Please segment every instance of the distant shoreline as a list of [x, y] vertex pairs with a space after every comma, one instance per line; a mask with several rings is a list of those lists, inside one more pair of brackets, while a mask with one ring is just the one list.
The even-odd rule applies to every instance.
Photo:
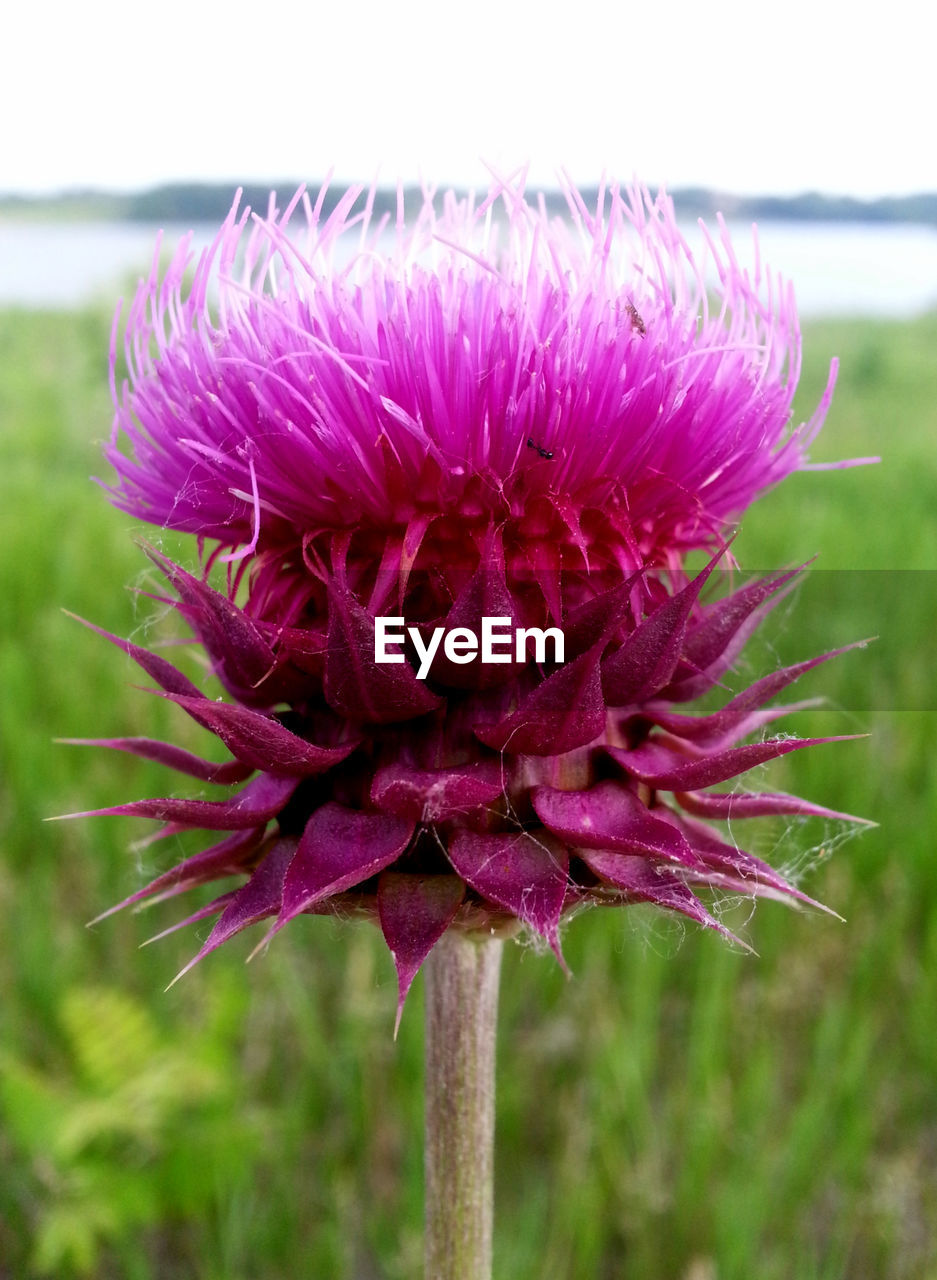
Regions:
[[[45, 221], [121, 221], [141, 223], [221, 221], [229, 211], [236, 188], [235, 183], [172, 183], [129, 194], [95, 190], [73, 190], [46, 196], [0, 194], [0, 221], [27, 219]], [[711, 218], [720, 211], [726, 218], [755, 221], [896, 223], [937, 226], [937, 192], [869, 199], [808, 192], [790, 196], [740, 196], [699, 186], [670, 191], [679, 216]], [[278, 191], [282, 203], [301, 185], [297, 179], [272, 184], [244, 183], [242, 203], [265, 211], [271, 188]], [[380, 188], [374, 192], [373, 214], [396, 216], [398, 195], [395, 189]], [[547, 210], [559, 215], [567, 209], [566, 199], [560, 191], [544, 192]], [[420, 188], [411, 185], [403, 189], [406, 212], [418, 210], [424, 197]], [[346, 188], [338, 183], [326, 193], [323, 208], [327, 215]], [[596, 204], [598, 187], [580, 189], [587, 206]], [[318, 191], [318, 183], [309, 182], [310, 191]]]

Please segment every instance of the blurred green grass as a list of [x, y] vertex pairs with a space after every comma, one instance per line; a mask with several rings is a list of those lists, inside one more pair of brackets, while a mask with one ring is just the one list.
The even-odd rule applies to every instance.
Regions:
[[[753, 824], [742, 836], [752, 850], [805, 874], [803, 887], [847, 918], [726, 904], [729, 920], [759, 951], [755, 959], [644, 909], [582, 916], [569, 925], [564, 943], [575, 978], [568, 983], [549, 956], [516, 946], [506, 955], [499, 1048], [496, 1275], [504, 1280], [577, 1277], [703, 1280], [908, 1280], [937, 1275], [937, 1019], [937, 756], [933, 640], [937, 559], [937, 400], [934, 370], [937, 316], [906, 322], [830, 321], [808, 327], [799, 417], [810, 416], [833, 353], [843, 360], [839, 387], [814, 460], [881, 453], [880, 467], [795, 476], [750, 511], [734, 549], [741, 565], [767, 569], [820, 555], [808, 582], [773, 614], [747, 660], [753, 673], [874, 633], [881, 639], [808, 675], [803, 694], [830, 693], [830, 705], [790, 720], [800, 734], [871, 732], [871, 738], [793, 754], [764, 774], [770, 783], [882, 823], [841, 846], [839, 831], [823, 822]], [[160, 769], [112, 753], [53, 744], [54, 737], [193, 733], [166, 703], [134, 690], [141, 676], [119, 652], [60, 612], [66, 607], [122, 635], [143, 634], [159, 607], [126, 587], [152, 586], [133, 528], [90, 482], [110, 420], [105, 368], [109, 321], [102, 313], [0, 312], [0, 912], [0, 1276], [407, 1279], [421, 1273], [422, 991], [418, 980], [394, 1043], [394, 979], [387, 951], [369, 928], [302, 918], [247, 970], [241, 964], [255, 939], [237, 940], [164, 995], [163, 987], [196, 948], [191, 929], [140, 951], [139, 942], [179, 918], [178, 903], [84, 925], [173, 855], [170, 849], [129, 851], [146, 828], [127, 819], [45, 824], [56, 813], [102, 806], [173, 787]]]

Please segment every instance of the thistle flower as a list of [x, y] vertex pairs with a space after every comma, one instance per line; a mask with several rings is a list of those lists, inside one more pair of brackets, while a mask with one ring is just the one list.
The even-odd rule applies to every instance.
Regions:
[[[526, 201], [521, 184], [497, 183], [482, 202], [427, 199], [414, 225], [373, 223], [370, 200], [351, 190], [331, 210], [299, 193], [283, 213], [251, 218], [234, 207], [187, 289], [188, 245], [138, 289], [125, 330], [128, 383], [116, 387], [116, 328], [111, 360], [116, 419], [107, 455], [117, 474], [110, 497], [133, 517], [199, 536], [205, 571], [197, 577], [150, 550], [230, 700], [214, 701], [164, 658], [112, 636], [174, 703], [223, 742], [233, 758], [219, 766], [163, 742], [106, 738], [101, 744], [160, 761], [208, 784], [240, 787], [224, 799], [146, 799], [100, 811], [157, 819], [165, 836], [196, 827], [222, 835], [120, 905], [234, 876], [246, 877], [188, 919], [217, 918], [193, 963], [251, 924], [267, 921], [267, 938], [302, 913], [365, 914], [378, 922], [396, 965], [401, 1005], [420, 965], [447, 928], [500, 932], [527, 925], [560, 955], [560, 922], [579, 906], [649, 902], [727, 934], [695, 889], [810, 901], [793, 885], [710, 823], [769, 814], [843, 816], [786, 794], [712, 790], [763, 762], [811, 744], [784, 736], [737, 745], [791, 707], [764, 705], [828, 654], [769, 674], [706, 715], [678, 709], [721, 683], [753, 629], [797, 575], [781, 571], [712, 601], [703, 596], [736, 519], [761, 492], [802, 466], [831, 398], [836, 364], [814, 418], [792, 431], [791, 402], [800, 369], [800, 339], [791, 290], [740, 269], [725, 230], [705, 242], [718, 278], [712, 296], [663, 196], [608, 190], [591, 211], [572, 189], [565, 223]], [[434, 631], [480, 632], [485, 617], [563, 635], [564, 660], [524, 645], [493, 664], [448, 647], [426, 658]], [[403, 661], [375, 661], [377, 618], [406, 620]], [[703, 549], [711, 560], [691, 578], [685, 556]]]

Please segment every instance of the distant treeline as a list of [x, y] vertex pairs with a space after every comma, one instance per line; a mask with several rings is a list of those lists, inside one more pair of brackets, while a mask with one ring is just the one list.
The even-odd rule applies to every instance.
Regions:
[[[153, 223], [184, 222], [220, 222], [230, 209], [236, 184], [172, 183], [136, 193], [121, 194], [97, 191], [72, 191], [46, 197], [0, 196], [0, 215], [64, 219], [111, 219]], [[937, 192], [867, 200], [812, 192], [789, 196], [740, 196], [699, 187], [671, 191], [679, 215], [712, 217], [717, 211], [732, 219], [763, 220], [937, 224]], [[297, 188], [299, 181], [291, 180], [275, 184], [243, 184], [242, 204], [266, 212], [272, 185], [279, 193], [281, 206]], [[396, 189], [378, 189], [373, 196], [374, 214], [396, 216], [398, 196]], [[404, 189], [405, 212], [410, 216], [422, 205], [423, 191], [414, 185]], [[559, 191], [544, 192], [545, 205], [552, 213], [563, 213], [567, 207], [565, 196]], [[327, 191], [323, 204], [325, 214], [331, 211], [345, 190], [344, 185], [338, 184]], [[599, 189], [587, 187], [580, 192], [587, 206], [594, 206]], [[319, 183], [309, 183], [310, 190], [317, 195]], [[358, 207], [363, 207], [365, 198], [362, 194]]]

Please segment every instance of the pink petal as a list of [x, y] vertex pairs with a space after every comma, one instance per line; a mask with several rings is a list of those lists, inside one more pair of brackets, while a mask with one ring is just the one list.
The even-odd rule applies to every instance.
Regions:
[[283, 892], [284, 876], [295, 854], [297, 842], [293, 839], [283, 839], [276, 842], [246, 883], [231, 896], [214, 926], [208, 938], [195, 957], [186, 964], [173, 981], [177, 981], [205, 956], [249, 926], [273, 915], [279, 911]]
[[625, 786], [610, 781], [599, 783], [585, 791], [561, 791], [545, 786], [537, 787], [532, 794], [532, 803], [539, 818], [554, 833], [576, 849], [597, 849], [664, 859], [691, 866], [699, 861], [684, 836], [670, 824], [655, 817], [635, 793]]
[[68, 614], [87, 628], [108, 639], [127, 654], [139, 665], [166, 691], [187, 696], [202, 697], [200, 690], [168, 661], [73, 614]]
[[476, 726], [475, 734], [481, 742], [497, 750], [507, 749], [513, 754], [549, 755], [560, 754], [584, 745], [598, 736], [605, 727], [606, 713], [599, 668], [601, 646], [597, 645], [586, 653], [557, 669], [529, 693], [518, 710], [497, 725]]
[[153, 548], [148, 546], [147, 553], [161, 570], [181, 597], [188, 615], [213, 661], [217, 675], [235, 696], [243, 694], [248, 697], [274, 670], [277, 662], [273, 651], [254, 622], [230, 599], [185, 571]]
[[179, 747], [142, 737], [105, 739], [57, 739], [63, 744], [97, 746], [122, 751], [156, 762], [193, 777], [220, 785], [229, 785], [244, 781], [253, 771], [253, 766], [245, 764], [238, 760], [219, 763], [203, 759]]
[[437, 822], [466, 813], [499, 800], [504, 790], [502, 767], [499, 761], [477, 761], [466, 765], [443, 769], [420, 769], [397, 763], [384, 766], [376, 772], [371, 790], [371, 802], [384, 811], [414, 822]]
[[876, 825], [860, 817], [819, 806], [787, 793], [713, 793], [689, 791], [674, 792], [674, 798], [681, 808], [700, 817], [725, 820], [777, 815], [815, 816], [829, 819], [850, 821], [870, 825]]
[[845, 735], [816, 739], [774, 739], [760, 743], [731, 748], [701, 759], [687, 760], [687, 757], [653, 741], [631, 751], [609, 748], [608, 752], [634, 777], [655, 788], [673, 791], [685, 791], [713, 785], [743, 773], [761, 764], [795, 750], [826, 743], [855, 740], [865, 735]]
[[707, 911], [704, 905], [680, 879], [671, 872], [648, 863], [645, 858], [625, 857], [618, 854], [599, 851], [587, 850], [580, 855], [592, 871], [606, 883], [623, 890], [631, 897], [687, 916], [705, 927], [712, 928], [750, 952], [750, 947], [732, 933]]
[[724, 547], [710, 561], [703, 571], [678, 593], [656, 608], [602, 665], [602, 684], [606, 700], [612, 705], [621, 706], [644, 701], [653, 696], [672, 678], [682, 652], [690, 616], [704, 584], [725, 552]]
[[194, 886], [244, 871], [244, 863], [250, 859], [263, 841], [265, 825], [251, 830], [238, 832], [206, 850], [184, 860], [121, 902], [102, 913], [90, 923], [94, 924], [122, 909], [158, 894], [163, 898], [180, 894]]
[[705, 866], [704, 871], [688, 870], [687, 876], [715, 886], [721, 886], [751, 896], [770, 894], [789, 903], [793, 900], [835, 915], [832, 911], [800, 891], [767, 863], [742, 849], [718, 839], [701, 823], [674, 814], [673, 819], [686, 834]]
[[587, 601], [571, 610], [564, 624], [565, 650], [568, 659], [584, 652], [602, 639], [608, 640], [617, 628], [624, 623], [632, 620], [636, 609], [640, 607], [641, 589], [638, 585], [646, 573], [643, 569], [637, 571], [617, 586]]
[[779, 590], [803, 571], [804, 565], [794, 569], [750, 583], [729, 596], [708, 606], [700, 623], [692, 628], [686, 639], [683, 667], [671, 684], [662, 691], [662, 697], [670, 701], [683, 702], [701, 696], [715, 685], [721, 676], [733, 663], [762, 619], [787, 593]]
[[458, 829], [450, 839], [447, 856], [458, 874], [481, 896], [515, 915], [547, 939], [563, 964], [558, 935], [558, 924], [564, 901], [568, 878], [569, 858], [567, 850], [546, 833], [536, 837], [523, 831], [515, 835], [477, 833]]
[[276, 931], [321, 899], [338, 893], [368, 879], [386, 867], [402, 853], [413, 835], [414, 823], [396, 817], [353, 810], [334, 802], [328, 802], [314, 812], [307, 823], [285, 881], [282, 907], [275, 926]]
[[411, 719], [438, 708], [443, 704], [416, 676], [409, 663], [379, 665], [375, 661], [375, 618], [358, 603], [352, 594], [332, 583], [329, 599], [329, 626], [324, 685], [326, 700], [335, 711], [356, 721], [381, 724]]
[[[519, 618], [521, 611], [506, 582], [501, 548], [494, 539], [490, 539], [486, 552], [472, 576], [457, 596], [446, 617], [444, 625], [447, 631], [464, 626], [480, 637], [483, 617]], [[461, 664], [450, 662], [441, 645], [430, 668], [430, 679], [450, 687], [484, 689], [506, 683], [515, 677], [524, 663], [482, 663], [478, 655], [472, 662]]]
[[796, 703], [789, 706], [769, 709], [753, 714], [754, 709], [761, 706], [808, 671], [831, 658], [855, 648], [863, 647], [867, 642], [860, 641], [779, 670], [761, 678], [735, 697], [720, 710], [708, 716], [692, 717], [669, 712], [665, 706], [650, 705], [641, 711], [667, 732], [697, 744], [715, 746], [745, 736], [763, 723], [811, 704]]
[[227, 800], [218, 802], [171, 798], [147, 799], [108, 808], [65, 815], [69, 818], [107, 815], [147, 817], [191, 827], [201, 827], [211, 830], [238, 830], [255, 826], [276, 816], [283, 808], [298, 785], [298, 779], [262, 774], [251, 781], [236, 795]]
[[381, 928], [396, 967], [399, 991], [395, 1037], [406, 997], [413, 980], [426, 957], [454, 918], [465, 896], [465, 884], [456, 876], [435, 875], [425, 876], [386, 871], [381, 874], [378, 884], [378, 908]]
[[339, 746], [323, 747], [311, 743], [288, 730], [273, 717], [246, 707], [214, 701], [203, 696], [189, 697], [172, 694], [165, 695], [180, 706], [200, 724], [215, 734], [237, 758], [252, 768], [265, 770], [270, 773], [301, 777], [323, 772], [345, 759], [354, 751], [360, 740], [356, 738]]

